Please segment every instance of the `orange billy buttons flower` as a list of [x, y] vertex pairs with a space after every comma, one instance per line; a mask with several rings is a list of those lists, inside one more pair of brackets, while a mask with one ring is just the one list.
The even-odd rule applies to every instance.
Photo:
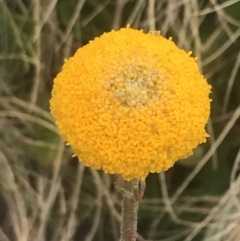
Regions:
[[52, 113], [61, 134], [84, 164], [95, 169], [103, 169], [106, 173], [121, 174], [124, 179], [129, 180], [136, 178], [143, 179], [151, 172], [159, 172], [169, 169], [179, 159], [185, 158], [192, 154], [192, 150], [200, 143], [205, 142], [207, 135], [205, 127], [210, 111], [210, 103], [209, 94], [211, 89], [204, 78], [199, 72], [195, 59], [188, 53], [180, 49], [170, 40], [164, 38], [157, 32], [144, 33], [127, 27], [119, 30], [105, 33], [77, 51], [74, 56], [65, 61], [62, 71], [55, 78], [50, 104]]

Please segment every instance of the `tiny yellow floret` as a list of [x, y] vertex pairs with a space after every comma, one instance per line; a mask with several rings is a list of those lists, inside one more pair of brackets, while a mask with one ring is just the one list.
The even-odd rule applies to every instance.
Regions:
[[190, 53], [180, 49], [169, 39], [163, 38], [157, 30], [147, 33], [129, 27], [106, 33], [77, 50], [74, 56], [65, 61], [62, 70], [55, 79], [50, 102], [50, 107], [60, 133], [83, 163], [95, 169], [103, 169], [106, 173], [119, 174], [128, 181], [135, 178], [145, 179], [148, 174], [167, 170], [178, 160], [189, 156], [197, 145], [206, 141], [207, 134], [205, 128], [210, 112], [210, 102], [209, 95], [211, 88], [200, 73], [196, 62]]

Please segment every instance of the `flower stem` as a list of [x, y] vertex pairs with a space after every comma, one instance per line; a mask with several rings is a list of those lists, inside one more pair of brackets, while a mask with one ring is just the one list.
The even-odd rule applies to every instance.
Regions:
[[117, 176], [116, 183], [116, 187], [118, 191], [122, 193], [123, 197], [122, 204], [122, 211], [121, 232], [121, 236], [120, 241], [136, 241], [137, 235], [137, 224], [138, 202], [139, 202], [138, 195], [138, 180], [135, 179], [130, 181], [123, 180], [121, 176]]

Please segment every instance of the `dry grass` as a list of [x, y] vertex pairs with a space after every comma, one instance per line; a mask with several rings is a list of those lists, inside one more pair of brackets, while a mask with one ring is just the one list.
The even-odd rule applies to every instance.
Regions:
[[[234, 50], [240, 35], [240, 21], [228, 9], [240, 8], [239, 0], [218, 1], [176, 0], [101, 0], [76, 0], [69, 4], [63, 0], [39, 1], [41, 0], [27, 1], [20, 0], [12, 1], [0, 0], [1, 15], [0, 20], [2, 38], [0, 42], [0, 64], [2, 65], [0, 73], [0, 137], [0, 241], [62, 241], [79, 240], [83, 241], [102, 240], [118, 240], [120, 216], [119, 211], [120, 201], [114, 190], [112, 177], [86, 168], [75, 159], [71, 159], [71, 151], [60, 138], [51, 116], [48, 111], [48, 101], [53, 78], [60, 69], [64, 59], [72, 54], [74, 50], [92, 38], [112, 28], [117, 29], [129, 23], [135, 28], [142, 28], [147, 31], [157, 29], [165, 36], [172, 36], [178, 46], [187, 50], [191, 50], [198, 59], [199, 66], [205, 75], [217, 89], [223, 80], [221, 76], [226, 68], [225, 84], [222, 92], [217, 94], [213, 88], [213, 98], [216, 102], [212, 117], [208, 125], [208, 130], [211, 135], [209, 142], [196, 164], [173, 193], [169, 194], [169, 180], [162, 173], [156, 181], [158, 189], [155, 197], [145, 197], [140, 206], [140, 223], [144, 223], [141, 217], [150, 218], [147, 231], [139, 229], [139, 240], [184, 241], [198, 240], [211, 241], [219, 240], [240, 241], [240, 179], [238, 175], [240, 159], [240, 150], [236, 155], [229, 179], [228, 190], [222, 195], [187, 196], [183, 194], [192, 183], [194, 179], [210, 161], [214, 169], [218, 169], [221, 164], [219, 160], [218, 151], [225, 139], [232, 133], [240, 116], [240, 107], [239, 103], [230, 106], [240, 65], [240, 54]], [[185, 215], [200, 215], [200, 219], [184, 219]], [[167, 214], [173, 225], [169, 227], [164, 226]], [[207, 30], [202, 34], [202, 27]], [[217, 131], [215, 126], [221, 124]], [[144, 217], [141, 213], [148, 213]]]

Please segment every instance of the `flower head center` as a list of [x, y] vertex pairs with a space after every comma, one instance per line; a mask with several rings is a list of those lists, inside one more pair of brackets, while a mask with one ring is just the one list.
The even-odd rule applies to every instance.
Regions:
[[161, 97], [161, 84], [159, 84], [160, 79], [157, 71], [152, 68], [147, 68], [144, 66], [131, 64], [126, 67], [111, 78], [109, 82], [109, 89], [119, 101], [123, 106], [132, 107], [136, 107], [136, 108], [144, 106], [148, 104], [150, 100], [154, 97]]

